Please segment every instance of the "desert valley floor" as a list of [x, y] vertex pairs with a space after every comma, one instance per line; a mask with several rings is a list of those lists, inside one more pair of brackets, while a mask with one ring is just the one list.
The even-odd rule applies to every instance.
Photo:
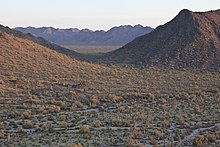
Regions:
[[40, 73], [28, 75], [23, 75], [22, 71], [15, 73], [5, 74], [0, 76], [0, 85], [2, 90], [0, 98], [0, 116], [1, 118], [0, 129], [1, 146], [75, 146], [161, 146], [190, 146], [194, 145], [201, 146], [218, 146], [220, 141], [220, 74], [217, 72], [208, 72], [168, 70], [161, 70], [152, 68], [146, 69], [131, 68], [112, 66], [107, 67], [96, 65], [92, 69], [85, 71], [80, 64], [76, 71], [54, 71], [46, 70]]

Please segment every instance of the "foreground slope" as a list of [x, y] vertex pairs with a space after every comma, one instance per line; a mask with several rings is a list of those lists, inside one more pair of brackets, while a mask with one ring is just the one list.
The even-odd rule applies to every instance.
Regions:
[[180, 68], [198, 68], [211, 69], [220, 68], [220, 10], [205, 12], [192, 12], [188, 10], [182, 10], [174, 19], [164, 25], [158, 27], [152, 32], [146, 35], [137, 38], [123, 47], [113, 52], [108, 54], [105, 59], [108, 61], [116, 63], [126, 63], [151, 65]]
[[98, 70], [100, 66], [78, 61], [71, 58], [65, 55], [56, 52], [31, 41], [27, 39], [24, 39], [13, 36], [6, 33], [0, 33], [0, 69], [1, 69], [0, 73], [4, 75], [8, 74], [10, 75], [18, 73], [21, 74], [29, 76], [38, 75], [41, 73], [45, 74], [45, 73], [49, 74], [50, 73], [56, 73], [58, 74], [62, 72], [76, 72], [80, 73], [80, 71], [86, 72], [90, 73], [89, 72], [93, 70]]

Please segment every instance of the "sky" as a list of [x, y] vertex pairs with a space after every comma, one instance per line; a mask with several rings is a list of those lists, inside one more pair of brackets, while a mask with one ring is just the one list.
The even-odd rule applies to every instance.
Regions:
[[0, 24], [11, 27], [11, 28], [18, 27], [25, 27], [29, 26], [38, 27], [49, 26], [57, 28], [77, 28], [81, 29], [86, 28], [93, 30], [107, 30], [114, 26], [127, 25], [133, 25], [140, 24], [144, 26], [149, 26], [155, 28], [160, 25], [164, 24], [169, 21], [177, 15], [180, 10], [184, 9], [188, 9], [192, 11], [204, 11], [220, 9], [220, 0], [0, 0]]

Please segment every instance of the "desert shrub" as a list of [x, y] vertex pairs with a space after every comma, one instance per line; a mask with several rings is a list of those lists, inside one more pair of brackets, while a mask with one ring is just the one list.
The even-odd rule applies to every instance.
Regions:
[[163, 104], [167, 103], [167, 99], [166, 98], [162, 98], [161, 100], [162, 104]]
[[24, 104], [19, 105], [18, 108], [21, 109], [27, 109], [29, 107], [27, 105], [23, 103]]
[[215, 142], [216, 140], [216, 136], [213, 134], [208, 134], [206, 137], [208, 142]]
[[[101, 93], [98, 89], [96, 92], [96, 94], [100, 94]], [[103, 91], [106, 91], [104, 88]]]
[[137, 139], [142, 137], [143, 133], [139, 130], [135, 130], [132, 132], [133, 138]]
[[79, 88], [81, 89], [77, 89], [78, 92], [83, 93], [85, 92], [85, 89]]
[[0, 122], [0, 129], [3, 129], [4, 127], [4, 126], [3, 122]]
[[166, 112], [169, 110], [167, 106], [164, 104], [162, 106], [163, 111], [167, 111]]
[[61, 121], [65, 121], [66, 119], [66, 115], [60, 115], [59, 118]]
[[19, 88], [23, 89], [28, 88], [29, 88], [29, 81], [23, 78], [22, 78], [16, 81], [16, 87]]
[[34, 128], [34, 124], [31, 120], [27, 120], [29, 121], [25, 121], [23, 124], [23, 126], [25, 129], [29, 129]]
[[41, 124], [40, 127], [45, 131], [49, 129], [49, 127], [47, 123], [43, 123], [45, 124]]
[[141, 118], [142, 123], [144, 123], [145, 117], [144, 113], [143, 111], [140, 115], [140, 120]]
[[139, 143], [135, 145], [137, 146], [135, 147], [143, 147], [145, 146], [141, 143]]
[[202, 135], [200, 135], [196, 137], [195, 140], [194, 145], [196, 145], [198, 147], [204, 147], [205, 139], [206, 138]]
[[156, 130], [154, 133], [157, 138], [160, 139], [164, 136], [164, 132], [163, 134], [160, 130]]
[[79, 143], [77, 144], [70, 145], [70, 147], [84, 147]]
[[118, 127], [125, 127], [130, 126], [129, 122], [125, 120], [122, 120], [117, 118], [112, 120], [112, 125]]
[[172, 102], [172, 106], [175, 110], [178, 106], [178, 101], [177, 100], [173, 100]]
[[66, 130], [68, 126], [68, 125], [67, 121], [63, 120], [65, 121], [62, 121], [62, 128], [63, 126]]
[[9, 75], [8, 78], [9, 81], [12, 82], [16, 82], [17, 80], [17, 78], [12, 75]]
[[164, 128], [168, 128], [170, 125], [170, 124], [169, 120], [165, 119], [162, 124]]
[[4, 133], [3, 130], [0, 130], [0, 139], [4, 137]]
[[99, 104], [99, 100], [97, 96], [92, 96], [90, 99], [90, 101], [92, 105], [96, 105]]
[[217, 103], [220, 103], [220, 94], [219, 94], [216, 99], [217, 99]]
[[216, 135], [216, 139], [218, 139], [219, 141], [220, 137], [220, 130], [217, 130], [215, 134]]
[[26, 110], [28, 111], [24, 111], [21, 116], [23, 117], [21, 118], [30, 118], [32, 113], [31, 110]]
[[72, 96], [74, 96], [78, 94], [74, 91], [71, 91], [68, 93]]
[[152, 93], [147, 93], [147, 97], [151, 100], [149, 101], [154, 101], [155, 97]]
[[117, 111], [121, 113], [125, 112], [126, 108], [125, 106], [119, 106], [117, 109]]
[[44, 106], [40, 106], [38, 109], [40, 113], [41, 112], [42, 113], [45, 109], [45, 107]]
[[184, 117], [182, 115], [178, 115], [177, 117], [178, 121], [178, 124], [182, 125], [186, 125], [184, 124], [186, 123]]
[[59, 113], [61, 110], [60, 106], [55, 106], [54, 111], [55, 113]]
[[158, 142], [154, 137], [150, 137], [150, 139], [149, 139], [151, 144], [156, 146], [158, 143]]
[[21, 126], [17, 128], [17, 131], [20, 133], [24, 133], [26, 131], [22, 128], [24, 127], [21, 127]]
[[4, 84], [4, 81], [0, 79], [0, 84]]
[[150, 112], [147, 116], [147, 122], [151, 124], [153, 123], [153, 117], [151, 113]]
[[100, 120], [95, 120], [93, 123], [95, 127], [100, 127], [102, 123], [101, 122]]
[[109, 94], [108, 97], [111, 101], [115, 102], [120, 99], [120, 97], [115, 95], [116, 94]]
[[127, 141], [128, 147], [133, 147], [135, 143], [135, 140], [131, 139], [127, 139]]
[[77, 105], [78, 108], [83, 108], [84, 105], [79, 101], [76, 101], [74, 102], [76, 106]]
[[201, 113], [201, 109], [199, 105], [196, 105], [195, 110], [195, 112], [200, 113]]
[[3, 97], [4, 95], [4, 94], [1, 90], [0, 92], [0, 96]]
[[65, 101], [57, 101], [56, 100], [55, 105], [60, 106], [60, 107], [65, 105]]
[[70, 108], [71, 111], [76, 111], [77, 109], [77, 105], [74, 103], [73, 102]]
[[79, 132], [85, 134], [86, 134], [90, 133], [90, 129], [88, 125], [82, 125], [80, 128]]

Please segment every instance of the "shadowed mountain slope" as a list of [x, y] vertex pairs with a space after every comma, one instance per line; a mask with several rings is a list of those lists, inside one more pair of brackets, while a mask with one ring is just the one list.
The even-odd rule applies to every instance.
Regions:
[[133, 41], [127, 44], [121, 48], [106, 55], [104, 60], [108, 62], [119, 63], [132, 64], [136, 64], [153, 65], [166, 67], [179, 68], [192, 68], [215, 69], [220, 69], [220, 10], [205, 12], [192, 12], [188, 10], [184, 9], [172, 20], [164, 25], [158, 27], [152, 32], [143, 36], [137, 38]]

